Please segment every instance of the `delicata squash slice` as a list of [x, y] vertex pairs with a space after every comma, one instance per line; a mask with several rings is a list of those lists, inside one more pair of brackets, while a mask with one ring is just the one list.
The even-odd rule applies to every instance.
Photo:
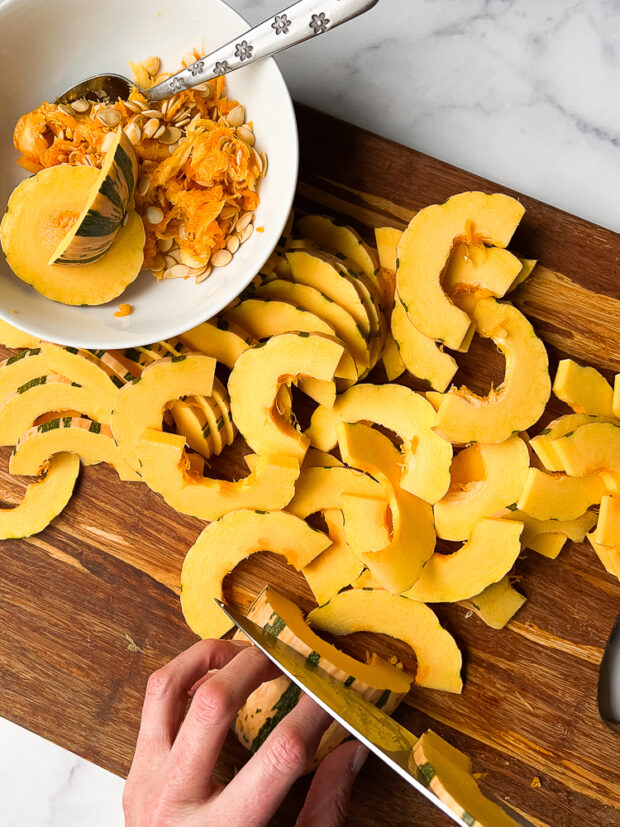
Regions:
[[362, 562], [354, 555], [347, 542], [344, 527], [344, 518], [342, 512], [338, 509], [325, 509], [322, 514], [332, 544], [302, 570], [303, 574], [319, 605], [328, 601], [331, 597], [350, 584], [359, 576], [364, 567]]
[[28, 485], [23, 499], [19, 504], [11, 508], [0, 508], [0, 539], [21, 538], [34, 535], [46, 528], [53, 519], [61, 513], [71, 498], [79, 472], [80, 462], [78, 455], [67, 453], [59, 453], [51, 458], [45, 476], [41, 481]]
[[22, 331], [0, 319], [0, 343], [5, 347], [17, 349], [25, 348], [30, 349], [36, 348], [39, 344], [39, 340], [35, 337]]
[[564, 359], [559, 362], [553, 386], [553, 391], [556, 396], [567, 404], [577, 413], [607, 417], [613, 416], [613, 389], [599, 371], [590, 366], [582, 366], [570, 359]]
[[181, 606], [188, 625], [200, 637], [222, 637], [233, 625], [215, 603], [214, 598], [222, 599], [223, 580], [244, 558], [261, 551], [270, 551], [284, 556], [287, 562], [299, 570], [308, 564], [330, 545], [330, 539], [324, 534], [313, 529], [297, 516], [280, 511], [256, 511], [240, 510], [229, 513], [206, 527], [185, 556], [181, 577]]
[[92, 261], [74, 265], [49, 263], [58, 245], [75, 223], [98, 180], [99, 171], [93, 167], [62, 164], [44, 170], [25, 180], [14, 190], [9, 199], [7, 210], [0, 225], [0, 240], [9, 265], [16, 275], [46, 297], [70, 305], [98, 305], [115, 299], [137, 277], [142, 267], [145, 233], [141, 219], [135, 211], [129, 211], [125, 225], [120, 228], [114, 242], [104, 254]]

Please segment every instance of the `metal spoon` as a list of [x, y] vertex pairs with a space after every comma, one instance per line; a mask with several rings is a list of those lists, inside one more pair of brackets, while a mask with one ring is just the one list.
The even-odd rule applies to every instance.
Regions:
[[[300, 0], [166, 80], [147, 90], [142, 90], [146, 98], [153, 102], [162, 100], [184, 90], [276, 54], [300, 43], [320, 35], [354, 18], [375, 6], [378, 0]], [[56, 103], [70, 103], [80, 98], [86, 98], [92, 101], [114, 101], [118, 99], [128, 99], [133, 83], [128, 79], [116, 73], [91, 77], [72, 87], [57, 98]]]
[[620, 732], [620, 617], [619, 615], [611, 633], [601, 664], [598, 688], [598, 700], [599, 712], [604, 722], [613, 730]]

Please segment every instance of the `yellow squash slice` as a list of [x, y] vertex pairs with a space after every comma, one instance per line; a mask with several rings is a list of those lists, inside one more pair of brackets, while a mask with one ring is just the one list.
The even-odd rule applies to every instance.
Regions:
[[222, 599], [223, 579], [237, 564], [250, 555], [262, 551], [270, 551], [284, 556], [289, 564], [301, 570], [330, 545], [329, 536], [311, 529], [303, 520], [284, 512], [262, 512], [241, 510], [227, 514], [205, 528], [186, 556], [181, 574], [181, 606], [188, 625], [200, 637], [222, 637], [233, 625], [215, 603], [215, 598]]
[[55, 454], [67, 452], [77, 454], [85, 466], [104, 462], [114, 466], [122, 480], [135, 480], [140, 479], [135, 473], [123, 460], [112, 436], [109, 426], [83, 418], [66, 415], [35, 426], [24, 433], [20, 438], [11, 457], [9, 467], [11, 473], [28, 476], [39, 476], [46, 464]]
[[402, 236], [398, 248], [397, 291], [408, 307], [411, 319], [420, 332], [454, 349], [459, 349], [470, 328], [470, 320], [467, 314], [454, 305], [442, 289], [440, 278], [455, 243], [461, 240], [481, 241], [499, 247], [507, 246], [524, 213], [524, 208], [514, 199], [502, 194], [489, 195], [479, 192], [466, 192], [452, 197], [444, 204], [430, 206], [417, 213]]
[[[170, 410], [175, 425], [176, 433], [184, 437], [191, 449], [206, 458], [220, 454], [224, 446], [216, 425], [217, 416], [213, 406], [213, 400], [205, 397], [203, 406], [198, 404], [197, 397], [188, 397], [187, 399], [177, 401]], [[207, 410], [210, 415], [207, 419]]]
[[[356, 494], [362, 496], [381, 498], [385, 494], [382, 485], [370, 476], [352, 468], [347, 468], [342, 466], [324, 467], [317, 466], [304, 469], [301, 473], [295, 487], [295, 495], [288, 505], [287, 510], [299, 517], [304, 519], [313, 514], [326, 509], [342, 509], [342, 497], [346, 494]], [[384, 501], [387, 506], [387, 498]]]
[[548, 370], [548, 357], [543, 343], [536, 335], [530, 323], [522, 313], [508, 303], [500, 303], [491, 297], [476, 302], [472, 315], [479, 334], [494, 341], [505, 356], [506, 368], [504, 382], [483, 399], [465, 387], [458, 389], [452, 388], [444, 397], [437, 413], [436, 427], [450, 442], [465, 444], [471, 442], [495, 443], [504, 441], [514, 432], [525, 430], [536, 422], [542, 414], [550, 395], [551, 385]]
[[[597, 516], [594, 512], [588, 511], [577, 518], [572, 520], [538, 520], [515, 508], [516, 509], [505, 509], [499, 512], [497, 516], [503, 520], [516, 521], [523, 525], [523, 530], [521, 536], [521, 545], [522, 549], [530, 548], [533, 541], [541, 536], [554, 535], [561, 535], [576, 543], [580, 543], [584, 541], [586, 533], [596, 524]], [[553, 556], [548, 545], [546, 549], [543, 542], [544, 551], [539, 547], [533, 549], [549, 557]], [[557, 544], [557, 554], [564, 544], [556, 539]]]
[[284, 508], [295, 492], [295, 482], [299, 474], [299, 466], [297, 460], [291, 457], [262, 455], [257, 458], [256, 466], [249, 476], [235, 482], [199, 476], [191, 472], [185, 450], [185, 437], [150, 428], [145, 431], [137, 445], [141, 476], [151, 489], [161, 494], [176, 511], [208, 521], [216, 520], [226, 513], [240, 509], [256, 509], [267, 510]]
[[594, 540], [599, 544], [605, 546], [620, 547], [620, 497], [605, 495], [602, 499], [600, 506], [599, 518], [594, 536]]
[[375, 423], [393, 431], [402, 441], [403, 465], [401, 483], [402, 488], [432, 504], [441, 498], [449, 488], [452, 446], [434, 431], [435, 421], [435, 412], [431, 404], [421, 395], [404, 386], [395, 384], [380, 385], [362, 384], [351, 388], [338, 397], [332, 409], [320, 407], [313, 414], [310, 426], [306, 433], [313, 445], [325, 451], [333, 449], [337, 442], [337, 425], [342, 422], [353, 423], [363, 421]]
[[378, 266], [377, 256], [374, 250], [368, 245], [363, 240], [355, 230], [349, 226], [336, 223], [333, 218], [319, 215], [308, 215], [298, 219], [297, 228], [301, 234], [315, 242], [321, 247], [341, 255], [355, 263], [368, 277], [374, 277]]
[[391, 333], [387, 337], [382, 356], [382, 360], [388, 381], [392, 382], [404, 373], [407, 368], [400, 354], [399, 346]]
[[484, 796], [472, 772], [472, 767], [470, 759], [432, 731], [428, 730], [420, 738], [414, 748], [413, 753], [412, 769], [417, 769], [418, 778], [466, 825], [473, 827], [518, 827], [518, 822], [509, 816], [501, 807]]
[[417, 660], [416, 685], [424, 687], [458, 693], [462, 691], [461, 669], [462, 663], [461, 653], [452, 635], [442, 627], [434, 612], [423, 603], [396, 595], [381, 589], [352, 589], [338, 593], [326, 604], [312, 611], [308, 618], [313, 627], [338, 635], [345, 635], [357, 632], [372, 632], [386, 635], [403, 641], [413, 649]]
[[504, 628], [521, 607], [525, 604], [527, 598], [515, 589], [511, 582], [508, 574], [498, 582], [490, 585], [479, 594], [464, 602], [463, 605], [471, 609], [490, 627], [498, 630]]
[[142, 267], [145, 233], [141, 218], [135, 211], [128, 212], [127, 220], [109, 250], [95, 261], [74, 266], [48, 263], [58, 244], [79, 216], [99, 175], [99, 171], [93, 167], [62, 164], [48, 168], [25, 180], [13, 191], [0, 227], [0, 238], [9, 266], [18, 277], [48, 298], [69, 305], [98, 305], [110, 301], [122, 293], [129, 284], [135, 280]]
[[0, 404], [9, 396], [16, 392], [18, 388], [35, 379], [49, 372], [48, 366], [41, 354], [41, 348], [37, 347], [17, 353], [5, 359], [0, 362]]
[[533, 536], [527, 541], [529, 549], [541, 555], [550, 559], [556, 559], [559, 555], [568, 540], [567, 534], [550, 533], [548, 534], [540, 534]]
[[489, 517], [518, 500], [526, 480], [529, 467], [529, 453], [526, 444], [520, 437], [513, 435], [503, 442], [496, 444], [475, 444], [460, 453], [462, 464], [464, 452], [477, 455], [471, 463], [480, 467], [480, 473], [465, 482], [460, 482], [434, 505], [435, 526], [439, 537], [454, 541], [468, 539], [476, 523], [484, 517]]
[[28, 485], [23, 500], [13, 508], [0, 508], [0, 539], [22, 538], [34, 535], [45, 529], [53, 519], [61, 513], [71, 498], [79, 472], [80, 463], [78, 455], [67, 453], [59, 453], [52, 457], [44, 479], [38, 482]]
[[577, 413], [609, 417], [613, 416], [613, 389], [601, 374], [594, 368], [581, 366], [571, 359], [564, 359], [559, 362], [557, 371], [553, 386], [553, 391], [557, 397], [566, 403]]
[[613, 413], [615, 417], [620, 419], [620, 373], [615, 376], [614, 388], [613, 405]]
[[582, 425], [574, 431], [554, 440], [553, 446], [562, 464], [563, 468], [569, 475], [581, 477], [598, 470], [620, 471], [620, 424], [596, 422]]
[[18, 349], [24, 348], [31, 349], [38, 347], [40, 343], [39, 339], [15, 327], [0, 319], [0, 343], [3, 347]]
[[521, 261], [507, 250], [500, 247], [488, 247], [481, 243], [462, 242], [455, 245], [442, 279], [445, 292], [451, 295], [464, 290], [480, 290], [484, 294], [502, 298], [513, 285], [515, 279], [522, 269]]
[[344, 518], [342, 512], [338, 509], [324, 509], [323, 516], [332, 545], [323, 552], [302, 570], [305, 577], [319, 605], [328, 601], [331, 597], [350, 584], [359, 576], [363, 568], [363, 564], [352, 552], [346, 540], [344, 529]]
[[601, 474], [596, 472], [584, 477], [570, 477], [563, 474], [548, 474], [536, 468], [530, 468], [521, 495], [516, 502], [518, 509], [540, 520], [572, 520], [577, 518], [593, 505], [600, 503], [607, 489]]
[[523, 529], [523, 523], [508, 520], [485, 518], [478, 522], [471, 533], [470, 539], [457, 551], [451, 554], [434, 553], [427, 563], [420, 577], [406, 595], [412, 599], [427, 602], [454, 602], [468, 599], [480, 593], [488, 586], [499, 581], [510, 571], [521, 551], [520, 539]]
[[520, 261], [522, 266], [520, 271], [517, 275], [508, 292], [512, 292], [532, 275], [538, 263], [536, 259], [522, 259]]
[[530, 445], [547, 470], [553, 472], [559, 472], [564, 471], [563, 464], [554, 447], [554, 440], [573, 432], [582, 425], [598, 422], [614, 422], [615, 418], [600, 418], [585, 414], [567, 414], [553, 421], [537, 436], [530, 440]]
[[211, 356], [231, 370], [239, 356], [254, 344], [252, 337], [244, 330], [222, 318], [214, 318], [180, 335], [180, 339], [190, 350]]
[[228, 385], [231, 401], [233, 420], [251, 448], [258, 453], [268, 453], [295, 456], [301, 461], [309, 444], [309, 438], [297, 430], [291, 421], [290, 416], [284, 416], [275, 409], [275, 402], [279, 389], [282, 385], [301, 377], [309, 376], [324, 381], [331, 381], [343, 354], [343, 347], [332, 339], [316, 334], [292, 334], [276, 335], [264, 344], [247, 351], [239, 357], [230, 376]]
[[397, 251], [398, 245], [403, 235], [403, 231], [390, 227], [375, 228], [375, 236], [380, 267], [390, 271], [395, 272], [397, 267]]
[[591, 545], [607, 572], [620, 579], [620, 545], [614, 547], [604, 546], [596, 542], [592, 533], [586, 535]]
[[126, 463], [136, 471], [140, 472], [138, 441], [147, 428], [161, 429], [164, 410], [167, 403], [186, 395], [198, 395], [209, 396], [213, 386], [215, 360], [207, 356], [194, 354], [158, 359], [146, 368], [138, 379], [122, 388], [116, 398], [112, 412], [111, 425], [114, 438]]

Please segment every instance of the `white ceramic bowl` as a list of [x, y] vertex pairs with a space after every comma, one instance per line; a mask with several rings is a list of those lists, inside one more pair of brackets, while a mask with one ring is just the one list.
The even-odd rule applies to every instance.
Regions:
[[[258, 150], [268, 153], [268, 173], [259, 186], [260, 203], [254, 224], [265, 227], [264, 233], [254, 233], [226, 268], [216, 269], [202, 285], [180, 279], [158, 282], [146, 271], [116, 301], [97, 307], [71, 307], [48, 300], [14, 275], [0, 252], [0, 318], [40, 338], [63, 344], [91, 348], [121, 348], [153, 342], [180, 333], [216, 314], [251, 281], [268, 257], [279, 239], [291, 206], [296, 183], [298, 160], [297, 130], [291, 99], [276, 63], [271, 59], [235, 72], [228, 77], [229, 94], [245, 105], [248, 119], [254, 121]], [[55, 96], [83, 78], [108, 71], [129, 75], [128, 60], [141, 59], [153, 54], [161, 56], [165, 69], [180, 66], [181, 57], [195, 46], [213, 50], [249, 28], [242, 17], [220, 0], [176, 0], [162, 4], [148, 0], [7, 0], [0, 0], [0, 99], [2, 106], [0, 121], [0, 214], [4, 213], [10, 192], [26, 175], [16, 163], [18, 155], [12, 144], [12, 131], [19, 116]], [[113, 317], [120, 301], [134, 305], [133, 314], [123, 318]]]

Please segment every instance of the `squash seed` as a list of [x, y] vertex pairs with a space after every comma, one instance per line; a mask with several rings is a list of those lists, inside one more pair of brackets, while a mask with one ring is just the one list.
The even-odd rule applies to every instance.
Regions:
[[161, 65], [161, 61], [159, 57], [155, 56], [150, 56], [143, 60], [142, 64], [150, 76], [153, 77], [158, 73]]
[[208, 82], [200, 83], [193, 87], [194, 91], [200, 92], [202, 98], [209, 98], [211, 95], [211, 87]]
[[254, 134], [250, 128], [246, 125], [243, 125], [237, 128], [237, 137], [245, 143], [250, 146], [254, 146], [255, 140]]
[[149, 206], [146, 210], [144, 216], [146, 221], [151, 224], [158, 224], [162, 222], [164, 217], [164, 213], [159, 207], [153, 206]]
[[141, 108], [136, 101], [125, 101], [125, 102], [126, 107], [132, 112], [137, 113], [143, 112]]
[[207, 266], [204, 270], [202, 274], [195, 276], [195, 284], [199, 284], [206, 280], [212, 272], [212, 266]]
[[179, 263], [180, 263], [176, 258], [171, 255], [165, 255], [164, 258], [164, 265], [166, 269], [170, 268], [174, 266]]
[[244, 230], [252, 221], [254, 217], [254, 215], [250, 210], [241, 214], [237, 221], [236, 226], [237, 231], [240, 232]]
[[234, 206], [230, 205], [225, 205], [220, 212], [219, 217], [225, 220], [232, 218], [238, 213], [238, 208]]
[[165, 270], [163, 277], [165, 279], [184, 278], [191, 274], [191, 268], [190, 268], [183, 264], [176, 264]]
[[73, 130], [68, 127], [67, 127], [65, 131], [65, 136], [68, 141], [71, 141], [73, 138]]
[[174, 249], [170, 249], [168, 253], [168, 256], [173, 259], [175, 263], [181, 263], [181, 251], [178, 247]]
[[148, 110], [144, 110], [143, 115], [148, 118], [154, 118], [159, 119], [163, 116], [160, 110], [152, 109], [146, 109]]
[[182, 62], [187, 65], [190, 65], [196, 62], [197, 60], [196, 56], [192, 53], [187, 53], [182, 57]]
[[85, 98], [81, 98], [76, 100], [71, 103], [71, 107], [76, 111], [74, 112], [83, 113], [88, 112], [90, 108], [90, 104]]
[[119, 124], [121, 119], [120, 113], [116, 110], [112, 108], [105, 108], [98, 112], [97, 115], [98, 120], [106, 126], [113, 128]]
[[238, 104], [227, 114], [226, 119], [231, 127], [238, 127], [245, 123], [245, 111], [243, 106]]
[[168, 252], [171, 248], [173, 244], [173, 238], [157, 238], [157, 246], [160, 251], [164, 253]]
[[154, 258], [151, 266], [151, 270], [155, 271], [159, 271], [165, 269], [165, 262], [164, 257], [160, 255], [156, 255]]
[[165, 144], [172, 144], [177, 142], [182, 136], [182, 132], [178, 127], [170, 126], [165, 126], [162, 134], [157, 136], [160, 141]]
[[68, 116], [74, 117], [75, 113], [71, 106], [64, 104], [59, 104], [58, 109]]
[[124, 130], [129, 140], [133, 145], [137, 145], [140, 141], [142, 137], [141, 128], [134, 122], [132, 122], [126, 126]]
[[179, 121], [175, 121], [175, 126], [176, 124], [177, 128], [181, 129], [187, 126], [191, 121], [191, 117], [187, 115], [187, 117]]
[[212, 254], [211, 259], [211, 265], [214, 267], [220, 267], [227, 266], [232, 260], [233, 256], [231, 252], [225, 249], [221, 249]]
[[239, 237], [235, 235], [230, 237], [227, 242], [226, 247], [233, 256], [238, 250], [240, 246], [240, 241]]
[[162, 132], [164, 127], [161, 124], [159, 119], [155, 118], [150, 118], [146, 123], [143, 128], [143, 133], [146, 138], [153, 138], [158, 131], [162, 128]]
[[179, 142], [176, 142], [176, 143], [169, 145], [168, 149], [170, 155], [174, 154], [174, 152], [178, 149], [179, 145]]
[[268, 161], [266, 153], [262, 152], [264, 153], [260, 153], [260, 157], [262, 162], [262, 167], [261, 174], [263, 178], [266, 174], [268, 166]]
[[248, 224], [243, 231], [239, 232], [239, 236], [241, 243], [245, 243], [249, 239], [252, 234], [254, 230], [254, 226], [252, 224]]
[[56, 138], [61, 141], [65, 139], [65, 133], [62, 129], [57, 133]]
[[202, 270], [208, 263], [208, 256], [205, 258], [200, 258], [195, 256], [190, 252], [186, 250], [180, 250], [180, 262], [193, 269], [198, 269]]
[[150, 186], [150, 179], [147, 177], [143, 177], [138, 180], [136, 190], [140, 196], [146, 195]]

